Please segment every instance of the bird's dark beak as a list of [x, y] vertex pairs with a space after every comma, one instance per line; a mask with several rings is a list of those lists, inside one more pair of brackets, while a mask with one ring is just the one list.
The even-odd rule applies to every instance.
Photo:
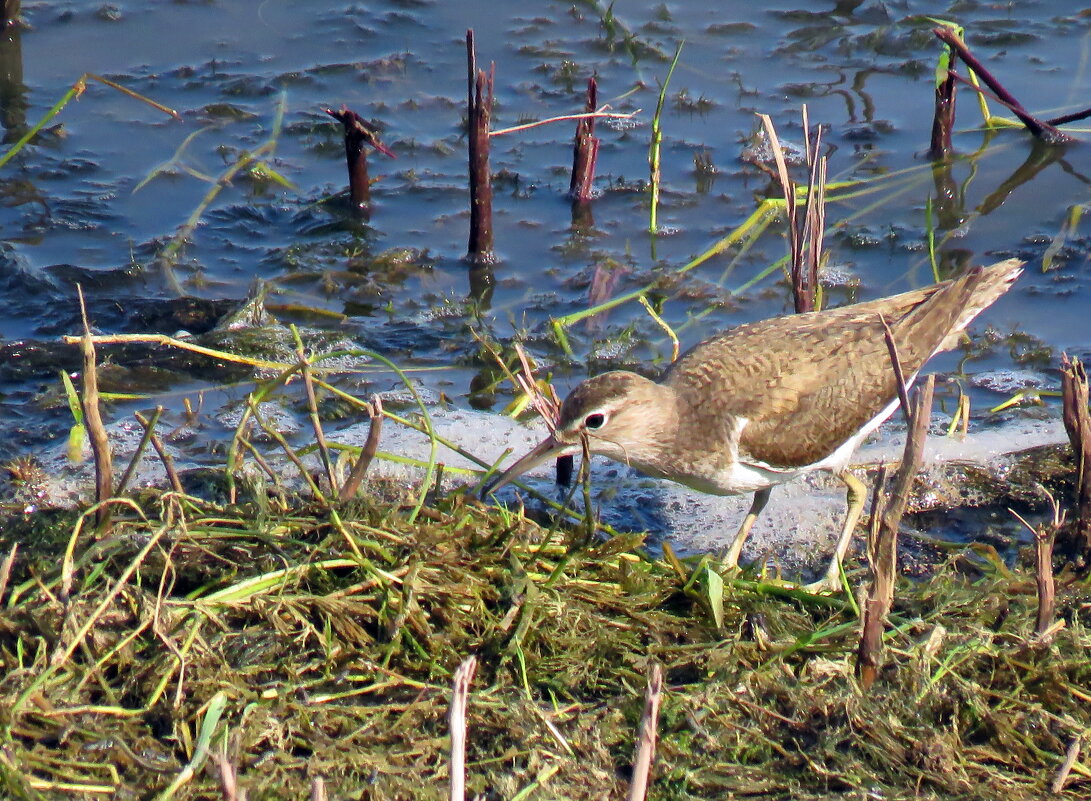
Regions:
[[577, 453], [581, 447], [577, 444], [561, 442], [551, 435], [524, 455], [500, 475], [490, 481], [482, 487], [480, 494], [482, 498], [500, 489], [518, 477], [550, 459]]

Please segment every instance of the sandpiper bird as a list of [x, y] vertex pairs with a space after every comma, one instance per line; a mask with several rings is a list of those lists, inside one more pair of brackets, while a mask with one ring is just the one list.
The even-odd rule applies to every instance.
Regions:
[[856, 446], [899, 407], [898, 391], [883, 321], [890, 329], [906, 382], [910, 385], [925, 362], [938, 352], [954, 347], [962, 330], [981, 312], [1007, 291], [1022, 271], [1022, 262], [1012, 259], [986, 267], [975, 267], [960, 277], [922, 289], [854, 305], [745, 324], [696, 345], [670, 367], [658, 383], [628, 371], [610, 371], [582, 382], [564, 400], [554, 432], [485, 487], [482, 494], [495, 490], [548, 459], [581, 452], [585, 437], [590, 451], [626, 463], [651, 476], [666, 478], [703, 492], [722, 495], [754, 493], [754, 500], [724, 558], [725, 567], [736, 567], [749, 532], [768, 499], [772, 487], [814, 470], [827, 470], [840, 477], [847, 486], [848, 513], [827, 573], [807, 589], [836, 591], [840, 585], [840, 567], [862, 510], [867, 488], [846, 469]]

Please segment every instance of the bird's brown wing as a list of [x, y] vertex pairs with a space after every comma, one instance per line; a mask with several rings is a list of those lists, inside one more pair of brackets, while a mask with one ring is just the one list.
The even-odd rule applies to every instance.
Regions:
[[672, 366], [664, 381], [689, 400], [697, 414], [711, 403], [717, 413], [746, 417], [749, 421], [741, 435], [740, 448], [756, 459], [777, 467], [796, 467], [812, 464], [829, 455], [896, 398], [897, 388], [882, 320], [891, 330], [905, 378], [911, 378], [935, 352], [955, 345], [955, 333], [1007, 289], [1019, 272], [1015, 262], [987, 268], [978, 268], [957, 279], [900, 295], [838, 309], [774, 319], [741, 326], [697, 346]]

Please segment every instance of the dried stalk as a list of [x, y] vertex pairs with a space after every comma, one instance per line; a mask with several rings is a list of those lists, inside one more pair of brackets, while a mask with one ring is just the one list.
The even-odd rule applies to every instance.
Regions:
[[144, 433], [140, 442], [134, 452], [116, 488], [116, 494], [120, 496], [124, 494], [136, 472], [148, 445], [151, 441], [151, 437], [163, 411], [163, 406], [157, 406], [149, 424], [137, 415], [144, 428]]
[[[897, 537], [899, 525], [907, 505], [912, 484], [923, 462], [923, 450], [930, 420], [935, 377], [929, 374], [918, 388], [915, 394], [902, 462], [899, 467], [889, 501], [881, 511], [873, 507], [871, 527], [868, 540], [868, 553], [871, 578], [867, 597], [863, 604], [863, 623], [855, 670], [865, 691], [871, 687], [877, 676], [882, 646], [882, 635], [886, 618], [892, 604], [897, 573]], [[885, 477], [885, 472], [881, 471], [876, 491]], [[904, 384], [899, 377], [899, 383], [904, 393]], [[897, 354], [892, 354], [892, 364]]]
[[1038, 602], [1035, 631], [1040, 638], [1044, 638], [1051, 627], [1055, 616], [1055, 587], [1052, 562], [1053, 548], [1056, 532], [1055, 528], [1043, 526], [1035, 532], [1035, 561]]
[[882, 646], [882, 634], [885, 624], [885, 617], [893, 596], [893, 584], [896, 573], [896, 540], [884, 536], [885, 530], [881, 523], [885, 506], [884, 492], [888, 470], [887, 465], [881, 465], [873, 484], [871, 513], [867, 541], [867, 548], [870, 582], [866, 598], [860, 603], [863, 610], [861, 633], [856, 662], [856, 673], [864, 690], [870, 689], [876, 678]]
[[355, 112], [344, 105], [337, 111], [327, 108], [326, 113], [341, 123], [344, 131], [344, 140], [349, 181], [350, 197], [352, 207], [366, 218], [370, 213], [370, 179], [368, 173], [366, 145], [370, 145], [380, 152], [391, 158], [396, 158], [395, 154], [380, 141], [376, 130]]
[[164, 409], [160, 406], [156, 410], [153, 422], [148, 420], [139, 413], [133, 414], [144, 428], [146, 435], [150, 440], [163, 465], [169, 481], [173, 490], [180, 494], [184, 492], [183, 486], [174, 465], [173, 458], [166, 450], [160, 438], [154, 432], [154, 426]]
[[1068, 778], [1078, 759], [1081, 746], [1081, 738], [1078, 734], [1071, 739], [1066, 750], [1066, 755], [1064, 760], [1057, 772], [1051, 785], [1051, 792], [1056, 795], [1061, 793]]
[[580, 118], [577, 124], [573, 149], [573, 162], [569, 193], [570, 198], [579, 203], [586, 203], [590, 201], [600, 142], [594, 135], [595, 118], [594, 113], [597, 108], [597, 81], [592, 76], [588, 81], [586, 107], [586, 114]]
[[477, 658], [471, 655], [462, 662], [456, 671], [453, 683], [449, 714], [450, 742], [450, 762], [449, 797], [450, 801], [463, 801], [465, 794], [466, 722], [466, 715], [469, 687], [477, 668]]
[[1034, 527], [1016, 511], [1008, 510], [1033, 535], [1035, 546], [1035, 567], [1037, 598], [1037, 611], [1035, 625], [1035, 632], [1040, 644], [1048, 644], [1056, 630], [1065, 626], [1064, 620], [1055, 623], [1056, 596], [1053, 569], [1053, 554], [1057, 533], [1063, 530], [1065, 515], [1054, 497], [1041, 487], [1053, 505], [1053, 518], [1051, 524]]
[[946, 158], [952, 152], [952, 135], [955, 117], [956, 97], [956, 78], [955, 69], [956, 57], [954, 49], [948, 45], [946, 59], [948, 64], [944, 80], [936, 85], [934, 114], [929, 154], [929, 159], [936, 160]]
[[768, 115], [760, 115], [776, 165], [776, 175], [785, 203], [789, 249], [790, 274], [796, 313], [803, 313], [817, 309], [818, 283], [818, 270], [821, 260], [824, 231], [824, 193], [826, 177], [826, 160], [817, 156], [821, 143], [821, 129], [817, 130], [812, 144], [807, 108], [802, 110], [808, 178], [804, 214], [800, 215], [795, 182], [790, 178], [780, 142], [771, 119]]
[[1064, 423], [1074, 454], [1077, 470], [1077, 505], [1072, 534], [1075, 551], [1085, 564], [1091, 563], [1091, 415], [1088, 410], [1089, 390], [1085, 368], [1078, 358], [1069, 358], [1065, 353], [1061, 361], [1063, 414]]
[[495, 65], [490, 66], [489, 74], [477, 69], [473, 29], [467, 31], [466, 42], [467, 52], [468, 92], [467, 114], [470, 206], [470, 228], [467, 259], [476, 264], [490, 263], [495, 260], [492, 218], [492, 191], [489, 161], [489, 132], [492, 112]]
[[902, 462], [897, 473], [890, 501], [884, 514], [883, 525], [896, 529], [903, 515], [908, 502], [912, 484], [923, 462], [923, 451], [930, 421], [935, 380], [935, 375], [927, 375], [918, 386], [915, 395], [907, 438]]
[[106, 501], [112, 497], [113, 475], [111, 450], [101, 414], [97, 381], [96, 355], [89, 324], [81, 285], [77, 285], [80, 308], [84, 331], [80, 341], [83, 358], [81, 405], [83, 409], [84, 422], [88, 433], [95, 466], [95, 481], [97, 509], [95, 519], [97, 529], [101, 532], [109, 530], [111, 510]]
[[0, 601], [3, 600], [17, 553], [20, 544], [17, 542], [12, 544], [7, 555], [0, 565]]
[[319, 414], [310, 361], [305, 352], [302, 340], [294, 324], [291, 329], [296, 342], [296, 352], [307, 399], [309, 416], [331, 495], [339, 495], [338, 481], [336, 476]]
[[645, 700], [645, 706], [640, 725], [636, 752], [634, 758], [632, 782], [627, 797], [628, 801], [644, 801], [647, 796], [651, 767], [655, 752], [658, 716], [663, 688], [662, 668], [657, 662], [650, 667]]
[[339, 498], [343, 503], [355, 496], [378, 449], [383, 421], [383, 410], [380, 397], [375, 395], [369, 408], [370, 424], [367, 438], [358, 458], [340, 492]]
[[1037, 119], [1020, 104], [969, 50], [957, 35], [949, 27], [941, 26], [933, 29], [933, 33], [955, 51], [963, 62], [996, 94], [997, 98], [1013, 112], [1033, 135], [1049, 144], [1066, 144], [1075, 140], [1048, 123]]

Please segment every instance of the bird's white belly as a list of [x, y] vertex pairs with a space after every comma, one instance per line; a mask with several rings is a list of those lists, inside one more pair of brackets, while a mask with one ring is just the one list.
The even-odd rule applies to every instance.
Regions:
[[[855, 434], [827, 456], [815, 463], [798, 467], [780, 468], [757, 461], [736, 460], [729, 467], [709, 477], [688, 477], [682, 482], [692, 488], [709, 494], [728, 495], [758, 492], [790, 481], [809, 472], [823, 469], [837, 474], [846, 469], [856, 449], [862, 441], [883, 423], [898, 408], [899, 400], [895, 398]], [[741, 418], [740, 432], [747, 421]], [[907, 383], [911, 383], [916, 378], [915, 373]]]
[[[718, 489], [706, 489], [702, 491], [718, 494], [743, 494], [756, 492], [791, 481], [807, 472], [811, 468], [776, 469], [764, 464], [735, 461], [728, 470], [722, 471], [717, 478]], [[725, 488], [731, 489], [725, 492]]]

